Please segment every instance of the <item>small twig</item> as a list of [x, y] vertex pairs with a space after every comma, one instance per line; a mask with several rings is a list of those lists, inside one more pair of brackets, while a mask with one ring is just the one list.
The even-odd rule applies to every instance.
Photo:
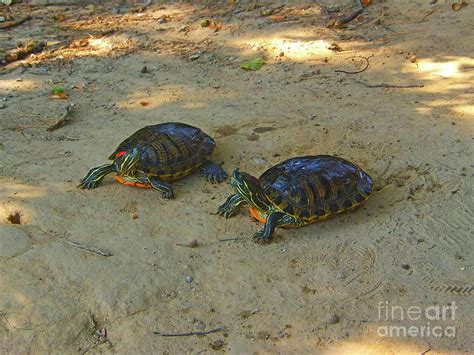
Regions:
[[347, 74], [357, 74], [363, 72], [368, 68], [370, 64], [369, 59], [374, 55], [372, 55], [368, 57], [358, 56], [352, 56], [345, 59], [357, 58], [361, 58], [365, 60], [366, 61], [366, 65], [363, 69], [356, 71], [350, 72], [342, 70], [335, 70], [335, 72], [339, 72]]
[[244, 239], [241, 237], [236, 237], [238, 238], [233, 238], [219, 239], [219, 241], [223, 242], [228, 241], [232, 241]]
[[176, 337], [185, 336], [202, 335], [206, 335], [220, 331], [224, 330], [225, 328], [226, 327], [222, 326], [208, 331], [202, 331], [183, 333], [162, 333], [155, 331], [154, 334], [156, 334], [160, 335], [164, 337]]
[[23, 23], [31, 19], [31, 16], [27, 16], [17, 20], [9, 21], [2, 23], [0, 23], [0, 29], [5, 29], [9, 28], [14, 27]]
[[347, 23], [351, 21], [357, 17], [362, 13], [364, 9], [362, 8], [360, 8], [348, 15], [339, 17], [336, 21], [336, 25], [339, 25]]
[[69, 122], [70, 121], [68, 116], [70, 112], [75, 106], [72, 102], [71, 104], [67, 105], [65, 110], [61, 117], [53, 124], [48, 127], [47, 130], [48, 131], [52, 131], [57, 129], [63, 126]]
[[84, 250], [92, 252], [105, 257], [112, 256], [113, 254], [109, 252], [98, 249], [98, 248], [85, 245], [79, 244], [75, 242], [65, 239], [65, 242], [71, 245]]
[[432, 348], [432, 347], [430, 343], [428, 341], [428, 344], [429, 348], [421, 353], [420, 355], [424, 355], [433, 349]]
[[421, 88], [425, 86], [422, 84], [416, 84], [400, 85], [383, 83], [375, 84], [369, 84], [365, 82], [357, 80], [354, 80], [355, 82], [360, 84], [368, 88]]
[[425, 21], [426, 19], [427, 18], [433, 14], [433, 13], [437, 11], [439, 7], [436, 7], [431, 10], [425, 15], [424, 16], [421, 20], [417, 21], [417, 23], [421, 23]]

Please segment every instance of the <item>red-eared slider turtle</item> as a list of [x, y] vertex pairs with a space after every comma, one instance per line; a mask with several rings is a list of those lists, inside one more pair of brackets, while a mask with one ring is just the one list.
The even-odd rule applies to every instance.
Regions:
[[227, 176], [224, 170], [217, 164], [209, 160], [216, 146], [215, 141], [200, 129], [186, 124], [172, 122], [147, 126], [139, 130], [122, 142], [109, 158], [114, 163], [104, 165], [91, 169], [88, 173], [80, 182], [79, 187], [84, 188], [96, 188], [107, 174], [116, 173], [119, 181], [129, 184], [145, 187], [149, 186], [161, 192], [165, 198], [169, 199], [173, 197], [173, 188], [168, 182], [177, 180], [198, 170], [213, 183], [222, 182]]
[[253, 215], [258, 219], [265, 222], [265, 227], [254, 236], [259, 241], [268, 240], [272, 235], [276, 227], [299, 227], [321, 220], [359, 205], [367, 199], [371, 192], [373, 183], [371, 177], [357, 166], [341, 158], [327, 155], [318, 155], [292, 158], [272, 167], [266, 171], [258, 178], [246, 173], [235, 170], [231, 178], [231, 185], [235, 191], [218, 210], [219, 214], [227, 218], [237, 213], [243, 204], [249, 204]]

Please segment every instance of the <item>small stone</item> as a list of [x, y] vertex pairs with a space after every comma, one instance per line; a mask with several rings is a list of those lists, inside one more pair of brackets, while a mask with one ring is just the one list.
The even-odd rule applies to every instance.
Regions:
[[405, 270], [409, 270], [410, 268], [411, 267], [407, 264], [402, 264], [401, 267]]
[[255, 314], [260, 311], [258, 308], [255, 308], [250, 311], [251, 314]]
[[410, 62], [412, 63], [416, 63], [417, 62], [417, 58], [416, 55], [414, 55], [410, 57]]
[[340, 319], [338, 315], [334, 314], [332, 314], [328, 317], [327, 322], [327, 324], [334, 324], [338, 323]]
[[192, 248], [196, 248], [198, 245], [198, 243], [196, 239], [191, 239], [193, 240], [189, 240], [188, 245], [188, 247]]
[[283, 57], [285, 55], [283, 51], [282, 50], [279, 54], [279, 57]]
[[158, 22], [159, 24], [163, 24], [167, 22], [166, 18], [163, 17], [159, 19]]
[[212, 349], [217, 351], [218, 350], [222, 350], [223, 348], [226, 344], [223, 340], [216, 340], [212, 342], [209, 345]]
[[279, 331], [277, 334], [278, 339], [279, 338], [283, 338], [289, 335], [287, 334], [289, 333], [287, 333], [283, 331]]
[[178, 32], [184, 32], [188, 30], [189, 28], [188, 26], [184, 25], [185, 26], [181, 26], [178, 30]]
[[0, 104], [0, 109], [2, 109], [6, 107], [5, 103], [1, 101]]
[[193, 282], [193, 277], [189, 276], [186, 277], [186, 282], [190, 284]]
[[194, 54], [192, 55], [188, 58], [192, 61], [196, 60], [200, 58], [200, 55], [198, 54]]
[[143, 66], [140, 72], [143, 74], [148, 73], [149, 72], [147, 66]]

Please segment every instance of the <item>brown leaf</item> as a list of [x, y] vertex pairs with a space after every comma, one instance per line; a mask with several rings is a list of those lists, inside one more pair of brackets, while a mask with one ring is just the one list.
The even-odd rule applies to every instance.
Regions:
[[331, 43], [331, 44], [328, 48], [329, 50], [337, 52], [341, 52], [345, 50], [344, 49], [336, 43]]
[[464, 7], [468, 5], [464, 0], [459, 3], [453, 3], [452, 6], [453, 11], [458, 11], [460, 10]]
[[64, 93], [60, 93], [56, 95], [53, 95], [49, 96], [49, 98], [54, 99], [58, 99], [67, 100], [68, 98], [68, 96]]

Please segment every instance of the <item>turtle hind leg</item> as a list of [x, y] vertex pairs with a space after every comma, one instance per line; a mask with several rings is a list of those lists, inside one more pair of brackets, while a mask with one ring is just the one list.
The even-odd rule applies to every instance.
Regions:
[[174, 196], [172, 185], [161, 180], [154, 176], [148, 176], [148, 181], [154, 189], [160, 191], [165, 199], [172, 199]]
[[206, 177], [209, 182], [214, 183], [219, 183], [223, 181], [227, 178], [227, 174], [222, 168], [222, 167], [215, 163], [211, 161], [206, 161], [200, 168], [201, 174]]
[[298, 224], [294, 217], [281, 212], [272, 212], [267, 218], [264, 228], [255, 234], [254, 239], [257, 242], [264, 243], [269, 241], [273, 234], [276, 227], [279, 227], [287, 225], [291, 225]]
[[95, 188], [101, 183], [105, 176], [111, 173], [116, 172], [115, 166], [112, 164], [107, 164], [91, 169], [85, 177], [81, 179], [79, 185], [76, 187], [91, 189]]

